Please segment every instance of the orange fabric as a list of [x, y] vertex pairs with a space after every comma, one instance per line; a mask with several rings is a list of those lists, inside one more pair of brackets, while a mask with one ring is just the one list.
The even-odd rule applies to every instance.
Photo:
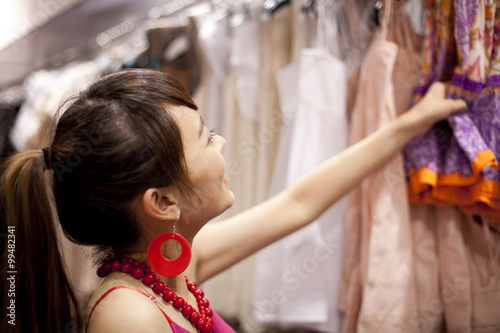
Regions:
[[417, 191], [421, 188], [426, 190], [426, 184], [434, 187], [449, 186], [457, 186], [470, 185], [474, 184], [479, 177], [479, 173], [486, 167], [490, 166], [497, 170], [498, 164], [492, 151], [487, 151], [485, 152], [479, 152], [476, 160], [471, 163], [471, 165], [474, 175], [466, 177], [457, 173], [446, 175], [438, 175], [425, 167], [417, 171], [412, 170], [410, 187], [412, 191]]
[[410, 203], [415, 204], [432, 204], [441, 207], [447, 206], [452, 204], [462, 207], [463, 212], [488, 216], [495, 222], [500, 223], [500, 201], [493, 198], [500, 198], [500, 189], [497, 181], [484, 179], [481, 174], [481, 170], [489, 166], [498, 169], [498, 164], [492, 151], [479, 152], [475, 161], [471, 164], [474, 174], [471, 176], [465, 177], [457, 173], [446, 175], [439, 175], [425, 167], [417, 171], [412, 171], [410, 174], [408, 189]]

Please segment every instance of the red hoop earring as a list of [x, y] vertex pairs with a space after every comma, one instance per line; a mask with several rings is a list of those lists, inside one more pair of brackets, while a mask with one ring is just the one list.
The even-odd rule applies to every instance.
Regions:
[[[191, 250], [189, 244], [186, 239], [179, 234], [171, 232], [167, 232], [159, 235], [152, 240], [148, 247], [147, 254], [147, 260], [152, 270], [163, 276], [172, 277], [180, 274], [186, 270], [191, 260]], [[161, 251], [161, 245], [169, 239], [176, 240], [181, 246], [182, 251], [178, 258], [171, 260], [164, 257]]]

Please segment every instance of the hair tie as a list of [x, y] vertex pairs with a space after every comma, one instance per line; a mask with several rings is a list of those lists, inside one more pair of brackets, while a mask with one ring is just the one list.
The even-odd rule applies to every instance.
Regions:
[[48, 147], [46, 147], [42, 149], [43, 154], [44, 166], [44, 170], [49, 170], [51, 169], [50, 156], [50, 148]]

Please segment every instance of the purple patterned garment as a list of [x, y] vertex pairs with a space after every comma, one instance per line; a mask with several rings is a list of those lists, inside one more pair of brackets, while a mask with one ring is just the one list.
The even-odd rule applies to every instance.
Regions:
[[[410, 202], [417, 203], [453, 204], [468, 208], [463, 210], [475, 213], [482, 212], [478, 207], [486, 204], [491, 209], [498, 210], [500, 217], [500, 193], [497, 185], [491, 183], [500, 181], [500, 169], [495, 169], [500, 155], [500, 61], [497, 57], [500, 45], [500, 8], [496, 8], [496, 1], [440, 0], [426, 0], [427, 15], [426, 19], [427, 27], [421, 68], [418, 85], [414, 96], [416, 101], [424, 94], [434, 81], [451, 81], [448, 97], [465, 99], [469, 108], [469, 112], [456, 114], [439, 123], [428, 133], [411, 141], [405, 149], [405, 167], [409, 176]], [[450, 186], [457, 188], [456, 193], [451, 193]], [[470, 198], [463, 197], [463, 193], [470, 194]], [[449, 188], [441, 191], [445, 185]], [[483, 203], [472, 209], [479, 202]], [[437, 177], [429, 177], [433, 173]]]

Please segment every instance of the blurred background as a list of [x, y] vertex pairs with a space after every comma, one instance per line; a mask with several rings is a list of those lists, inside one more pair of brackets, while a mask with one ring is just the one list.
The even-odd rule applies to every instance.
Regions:
[[[468, 86], [462, 78], [455, 80], [455, 97], [466, 96], [470, 105], [480, 105], [469, 88], [484, 87], [484, 96], [498, 92], [497, 78], [487, 79], [500, 71], [496, 57], [500, 52], [500, 14], [495, 1], [471, 0], [90, 0], [3, 0], [0, 15], [0, 161], [17, 151], [46, 147], [50, 136], [49, 124], [58, 118], [61, 102], [77, 94], [101, 76], [126, 68], [148, 68], [164, 71], [178, 78], [190, 91], [208, 128], [225, 137], [226, 176], [235, 195], [235, 204], [212, 224], [254, 206], [287, 187], [316, 166], [393, 120], [417, 101], [433, 81], [452, 81], [457, 73], [475, 82]], [[394, 332], [500, 332], [500, 243], [499, 220], [490, 221], [491, 213], [500, 214], [490, 203], [500, 201], [500, 192], [486, 191], [482, 202], [474, 202], [475, 215], [466, 210], [471, 208], [452, 201], [464, 193], [451, 191], [451, 199], [443, 209], [443, 198], [432, 199], [432, 186], [418, 186], [412, 204], [408, 195], [408, 176], [426, 153], [437, 149], [429, 164], [471, 168], [468, 162], [454, 163], [448, 152], [451, 146], [463, 158], [452, 128], [445, 121], [432, 133], [395, 158], [311, 224], [268, 247], [202, 285], [213, 308], [241, 333]], [[84, 307], [99, 282], [88, 248], [74, 245], [62, 237], [63, 252], [75, 291]], [[496, 106], [491, 117], [473, 121], [483, 127], [488, 146], [498, 157], [494, 124]], [[470, 66], [485, 69], [480, 79], [471, 76]], [[465, 63], [459, 62], [458, 45], [461, 52], [472, 51]], [[468, 41], [458, 44], [454, 37], [472, 36]], [[412, 205], [420, 198], [429, 198], [424, 205]], [[496, 188], [500, 174], [494, 175]]]

